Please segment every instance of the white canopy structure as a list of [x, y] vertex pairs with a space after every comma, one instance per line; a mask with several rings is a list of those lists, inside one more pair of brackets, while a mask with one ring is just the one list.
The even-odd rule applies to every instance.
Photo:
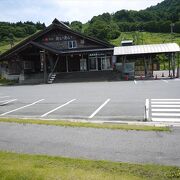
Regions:
[[145, 45], [141, 45], [125, 46], [115, 47], [114, 50], [114, 55], [131, 55], [146, 54], [150, 54], [167, 53], [171, 53], [180, 52], [180, 48], [178, 44], [174, 43], [166, 43], [164, 44], [157, 44]]
[[[177, 73], [178, 71], [177, 77], [179, 77], [179, 56], [180, 48], [178, 44], [174, 43], [165, 43], [164, 44], [160, 44], [140, 45], [134, 45], [115, 47], [114, 50], [114, 56], [119, 56], [120, 62], [122, 63], [122, 67], [123, 73], [125, 73], [124, 68], [126, 63], [131, 62], [136, 62], [136, 60], [141, 59], [142, 64], [144, 64], [144, 72], [145, 76], [148, 76], [150, 70], [151, 74], [153, 74], [153, 69], [154, 59], [153, 57], [158, 54], [164, 54], [162, 53], [168, 54], [169, 70], [169, 77], [171, 73], [170, 70], [171, 68], [173, 73], [173, 77], [175, 77], [175, 73], [176, 63], [177, 65]], [[178, 52], [177, 63], [176, 62], [176, 58], [175, 54], [177, 54]]]

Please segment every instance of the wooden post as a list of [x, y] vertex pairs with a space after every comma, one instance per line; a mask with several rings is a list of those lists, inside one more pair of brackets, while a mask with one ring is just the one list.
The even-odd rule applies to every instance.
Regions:
[[40, 51], [40, 56], [41, 66], [41, 70], [44, 74], [44, 83], [47, 83], [47, 71], [46, 58], [45, 50], [41, 50], [43, 51]]
[[43, 54], [43, 58], [44, 62], [43, 60], [44, 66], [44, 83], [47, 83], [47, 69], [46, 58], [46, 54], [44, 49]]
[[66, 54], [66, 72], [69, 72], [68, 67], [68, 59]]

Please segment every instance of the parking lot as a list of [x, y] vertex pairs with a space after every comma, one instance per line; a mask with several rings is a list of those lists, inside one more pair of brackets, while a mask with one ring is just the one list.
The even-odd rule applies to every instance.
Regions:
[[0, 86], [0, 116], [4, 117], [38, 118], [49, 119], [84, 119], [92, 121], [95, 120], [144, 120], [144, 108], [146, 99], [180, 99], [180, 79], [165, 79], [163, 80], [120, 81], [118, 82], [93, 82], [71, 83], [48, 84], [42, 85], [7, 86]]

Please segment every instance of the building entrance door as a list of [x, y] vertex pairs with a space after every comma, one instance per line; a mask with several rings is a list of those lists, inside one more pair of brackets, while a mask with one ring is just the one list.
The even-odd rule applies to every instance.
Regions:
[[87, 64], [86, 59], [80, 59], [80, 71], [87, 71]]

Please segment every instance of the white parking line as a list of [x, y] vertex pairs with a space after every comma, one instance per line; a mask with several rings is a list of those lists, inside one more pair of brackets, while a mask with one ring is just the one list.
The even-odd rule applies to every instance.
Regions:
[[59, 106], [56, 108], [40, 116], [40, 117], [44, 117], [53, 112], [67, 105], [76, 100], [77, 99], [73, 99], [64, 104], [60, 106]]
[[109, 99], [108, 99], [97, 109], [95, 109], [97, 110], [93, 112], [88, 118], [90, 118], [90, 119], [94, 117], [106, 104], [111, 100]]
[[178, 116], [179, 118], [180, 114], [180, 113], [152, 113], [152, 116], [174, 116], [174, 117]]
[[180, 102], [151, 102], [151, 104], [180, 104]]
[[163, 82], [168, 83], [170, 83], [166, 80], [162, 80]]
[[178, 107], [179, 109], [180, 105], [151, 105], [151, 107], [165, 107], [169, 108], [169, 107], [173, 108], [177, 108]]
[[180, 109], [153, 109], [150, 111], [155, 112], [180, 112]]
[[0, 101], [1, 105], [0, 103], [0, 106], [5, 105], [9, 103], [17, 100], [18, 99], [11, 99], [13, 100], [8, 100]]
[[8, 98], [10, 96], [1, 96], [0, 98]]
[[151, 99], [151, 101], [180, 101], [180, 99]]
[[180, 122], [180, 119], [178, 118], [166, 118], [168, 119], [164, 118], [152, 118], [152, 121], [156, 121], [159, 122], [157, 121], [161, 122], [159, 121], [166, 122]]
[[21, 109], [23, 109], [30, 106], [34, 105], [44, 100], [45, 99], [40, 99], [42, 100], [39, 100], [30, 104], [23, 106], [18, 108], [4, 113], [0, 115], [1, 116], [3, 116], [10, 113], [17, 111]]

